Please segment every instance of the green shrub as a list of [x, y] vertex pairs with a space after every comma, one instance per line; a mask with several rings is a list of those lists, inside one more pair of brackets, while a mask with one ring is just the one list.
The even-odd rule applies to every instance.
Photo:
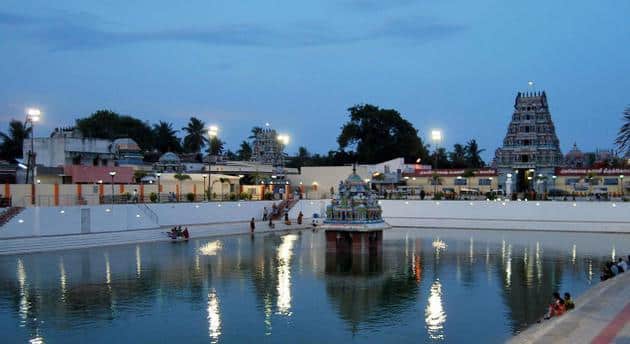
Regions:
[[195, 199], [195, 195], [191, 192], [186, 194], [186, 198], [189, 202], [193, 202]]
[[252, 196], [250, 193], [245, 192], [241, 192], [239, 196], [240, 199], [243, 200], [251, 200]]
[[149, 198], [150, 196], [150, 200], [152, 203], [156, 203], [158, 200], [158, 196], [155, 192], [151, 192]]
[[273, 193], [271, 192], [266, 192], [264, 195], [263, 199], [266, 200], [273, 200]]
[[230, 201], [236, 201], [238, 198], [237, 194], [235, 193], [230, 193], [229, 198]]
[[444, 197], [444, 193], [442, 192], [436, 192], [433, 198], [435, 200], [442, 200]]
[[497, 195], [492, 192], [486, 192], [485, 197], [486, 195], [486, 199], [491, 200], [495, 200]]

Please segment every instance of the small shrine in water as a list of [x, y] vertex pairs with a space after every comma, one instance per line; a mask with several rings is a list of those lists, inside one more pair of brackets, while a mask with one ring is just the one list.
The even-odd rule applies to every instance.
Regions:
[[356, 167], [353, 167], [353, 172], [346, 180], [339, 183], [338, 192], [333, 197], [331, 203], [326, 209], [326, 217], [322, 226], [326, 231], [327, 245], [328, 249], [338, 249], [349, 245], [352, 250], [358, 249], [362, 250], [374, 247], [382, 241], [382, 230], [391, 227], [382, 218], [382, 209], [375, 194], [369, 187], [368, 183], [361, 178], [356, 172]]

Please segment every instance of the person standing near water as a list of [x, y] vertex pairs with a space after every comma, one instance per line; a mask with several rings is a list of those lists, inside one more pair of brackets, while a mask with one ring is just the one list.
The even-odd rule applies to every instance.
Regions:
[[250, 223], [250, 232], [253, 236], [255, 229], [255, 219], [256, 218], [252, 217]]

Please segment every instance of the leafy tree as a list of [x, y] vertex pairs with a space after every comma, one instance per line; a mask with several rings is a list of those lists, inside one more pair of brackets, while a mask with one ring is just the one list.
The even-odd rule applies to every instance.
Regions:
[[239, 149], [236, 153], [239, 160], [247, 161], [251, 159], [252, 153], [252, 148], [248, 141], [242, 141]]
[[417, 130], [394, 109], [382, 109], [373, 105], [366, 104], [354, 106], [348, 109], [351, 120], [345, 124], [337, 140], [341, 151], [353, 147], [359, 161], [370, 163], [375, 163], [398, 157], [402, 157], [415, 161], [420, 155], [424, 155], [422, 142], [417, 135]]
[[183, 148], [185, 152], [190, 153], [195, 153], [200, 152], [201, 148], [208, 142], [208, 139], [206, 133], [205, 123], [197, 118], [191, 117], [186, 127], [181, 128], [186, 134], [183, 139]]
[[486, 149], [480, 149], [475, 139], [471, 139], [467, 144], [465, 148], [466, 152], [466, 157], [467, 167], [472, 168], [480, 168], [485, 166], [485, 163], [481, 157], [481, 152], [482, 154]]
[[435, 150], [432, 155], [429, 158], [430, 163], [434, 165], [434, 169], [435, 168], [436, 156], [437, 154], [437, 168], [440, 169], [451, 168], [451, 162], [448, 158], [448, 153], [447, 153], [445, 148], [438, 148], [436, 152]]
[[76, 128], [81, 132], [84, 137], [91, 138], [97, 138], [113, 140], [119, 138], [131, 138], [144, 150], [149, 150], [153, 148], [153, 133], [149, 124], [133, 117], [119, 114], [108, 110], [99, 110], [85, 118], [76, 119]]
[[467, 165], [466, 156], [467, 152], [464, 146], [458, 143], [453, 146], [453, 151], [449, 153], [448, 154], [450, 158], [450, 163], [453, 168], [462, 168], [467, 167]]
[[177, 130], [173, 129], [172, 124], [164, 121], [159, 121], [159, 123], [154, 125], [153, 129], [154, 141], [154, 148], [158, 150], [162, 154], [166, 152], [176, 152], [178, 153], [182, 151], [181, 145], [179, 140], [177, 136], [176, 137]]
[[225, 154], [225, 157], [229, 160], [236, 160], [238, 159], [238, 155], [232, 151], [228, 149]]
[[16, 120], [10, 120], [8, 133], [0, 133], [0, 137], [3, 141], [0, 145], [0, 158], [7, 161], [12, 162], [23, 157], [23, 144], [24, 140], [29, 138], [32, 131], [32, 129], [29, 125], [28, 129], [23, 122]]
[[218, 156], [222, 154], [223, 152], [225, 143], [218, 138], [213, 136], [210, 140], [209, 144], [208, 153], [210, 153], [210, 155]]
[[298, 154], [290, 160], [287, 164], [288, 168], [289, 167], [299, 168], [303, 166], [311, 159], [311, 155], [305, 147], [302, 146], [298, 148]]
[[624, 110], [623, 117], [623, 122], [624, 122], [619, 130], [618, 135], [615, 142], [619, 148], [622, 156], [626, 156], [630, 154], [630, 107], [628, 107]]

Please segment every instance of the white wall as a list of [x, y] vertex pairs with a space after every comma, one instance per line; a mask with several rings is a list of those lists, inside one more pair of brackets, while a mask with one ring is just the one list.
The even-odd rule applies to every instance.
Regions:
[[[497, 202], [475, 201], [471, 202], [465, 201], [424, 201], [382, 200], [383, 215], [386, 221], [394, 226], [402, 226], [442, 228], [491, 229], [536, 230], [602, 232], [625, 232], [630, 233], [630, 203], [598, 202], [577, 202], [574, 207], [574, 202], [504, 202]], [[305, 217], [310, 218], [313, 213], [321, 213], [322, 204], [328, 204], [329, 200], [314, 201], [302, 200], [290, 211], [290, 217], [295, 218], [301, 209]]]
[[[293, 189], [297, 189], [300, 185], [304, 185], [306, 196], [310, 199], [319, 199], [325, 196], [330, 198], [330, 188], [334, 187], [335, 192], [337, 192], [339, 182], [346, 179], [352, 172], [352, 166], [316, 166], [308, 167], [301, 167], [301, 173], [298, 175], [286, 175], [290, 181]], [[361, 178], [366, 179], [371, 178], [366, 165], [359, 165], [357, 168], [357, 173]], [[317, 184], [317, 190], [312, 192], [313, 184]]]
[[247, 201], [243, 202], [220, 202], [198, 203], [147, 204], [159, 217], [159, 224], [163, 226], [171, 225], [200, 224], [242, 221], [249, 221], [253, 216], [258, 220], [262, 219], [263, 212], [263, 208], [266, 207], [271, 211], [273, 201]]

